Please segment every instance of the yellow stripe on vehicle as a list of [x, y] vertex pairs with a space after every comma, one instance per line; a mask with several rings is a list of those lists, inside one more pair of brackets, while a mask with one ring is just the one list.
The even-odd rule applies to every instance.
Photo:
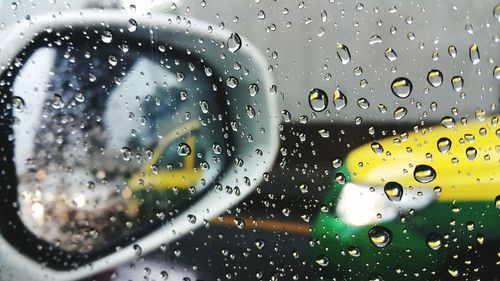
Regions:
[[[388, 137], [377, 141], [381, 148], [376, 145], [372, 148], [372, 143], [367, 144], [352, 151], [346, 159], [346, 165], [351, 174], [353, 182], [358, 182], [369, 185], [383, 186], [386, 182], [395, 181], [406, 187], [433, 188], [437, 186], [442, 187], [439, 200], [448, 201], [454, 200], [463, 201], [472, 201], [493, 200], [500, 192], [500, 133], [498, 124], [498, 115], [481, 122], [472, 122], [466, 125], [456, 124], [452, 129], [439, 126], [420, 130], [416, 133], [408, 131], [406, 139], [401, 136]], [[427, 165], [433, 168], [436, 173], [435, 179], [427, 183], [418, 182], [413, 175], [416, 165]], [[438, 142], [442, 137], [451, 140], [451, 146], [448, 151], [442, 152], [438, 149]], [[476, 152], [467, 156], [467, 150]]]
[[[128, 179], [129, 187], [133, 192], [141, 189], [145, 186], [151, 185], [154, 190], [166, 190], [174, 188], [186, 189], [197, 184], [202, 179], [202, 171], [195, 168], [195, 158], [196, 152], [195, 150], [196, 140], [195, 136], [188, 136], [186, 142], [191, 149], [191, 154], [185, 157], [182, 168], [168, 171], [162, 170], [161, 169], [156, 173], [153, 172], [152, 165], [157, 164], [164, 151], [172, 142], [197, 129], [201, 126], [200, 122], [196, 120], [182, 124], [182, 127], [172, 131], [164, 137], [154, 150], [152, 159], [145, 164], [142, 169], [134, 174]], [[144, 185], [139, 185], [140, 180], [144, 180]]]

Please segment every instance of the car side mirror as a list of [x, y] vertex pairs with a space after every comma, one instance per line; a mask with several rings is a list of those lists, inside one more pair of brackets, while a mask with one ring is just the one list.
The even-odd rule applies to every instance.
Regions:
[[254, 190], [265, 172], [270, 168], [278, 149], [278, 120], [275, 96], [268, 90], [274, 85], [264, 59], [253, 45], [231, 31], [214, 29], [207, 23], [174, 15], [156, 14], [147, 16], [129, 15], [119, 11], [83, 10], [36, 18], [29, 24], [18, 24], [5, 34], [0, 44], [0, 85], [1, 171], [0, 266], [15, 280], [37, 279], [41, 276], [48, 279], [78, 279], [117, 265], [154, 250], [203, 224], [228, 209]]

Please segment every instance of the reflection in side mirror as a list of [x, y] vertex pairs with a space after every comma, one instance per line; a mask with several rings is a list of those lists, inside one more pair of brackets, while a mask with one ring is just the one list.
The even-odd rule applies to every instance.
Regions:
[[[70, 274], [74, 277], [83, 276], [88, 267], [80, 267], [90, 262], [94, 268], [105, 268], [133, 257], [139, 247], [145, 253], [214, 217], [251, 192], [272, 162], [277, 143], [273, 97], [258, 88], [270, 88], [271, 82], [260, 57], [249, 45], [226, 49], [224, 40], [234, 40], [234, 34], [226, 32], [207, 34], [205, 23], [198, 23], [186, 33], [164, 15], [144, 19], [137, 29], [126, 31], [128, 21], [118, 12], [101, 13], [86, 11], [89, 20], [74, 22], [70, 14], [59, 20], [59, 28], [45, 28], [44, 18], [39, 24], [23, 30], [26, 37], [33, 36], [27, 45], [12, 53], [16, 58], [1, 75], [1, 91], [9, 102], [2, 109], [2, 130], [9, 132], [6, 146], [11, 152], [8, 179], [2, 188], [4, 194], [19, 210], [4, 208], [11, 220], [1, 225], [4, 238], [19, 251], [45, 267], [61, 270], [80, 268]], [[1, 63], [12, 61], [4, 51]], [[150, 31], [158, 38], [151, 41]], [[103, 29], [102, 21], [109, 23]]]
[[[225, 137], [217, 132], [224, 132], [224, 119], [215, 119], [223, 114], [213, 84], [219, 89], [225, 87], [205, 74], [201, 66], [180, 54], [156, 52], [144, 58], [144, 50], [116, 45], [104, 44], [98, 40], [76, 47], [66, 44], [56, 47], [40, 47], [31, 54], [14, 79], [12, 95], [23, 102], [26, 109], [18, 108], [13, 115], [17, 121], [14, 127], [15, 157], [21, 216], [25, 226], [38, 237], [69, 251], [88, 252], [100, 248], [109, 241], [153, 228], [162, 222], [167, 221], [196, 201], [197, 196], [220, 176], [227, 153], [215, 154], [210, 147], [219, 143], [229, 143], [229, 133]], [[210, 109], [198, 105], [210, 101]], [[46, 71], [40, 73], [38, 66], [47, 67]], [[168, 60], [178, 60], [177, 64], [170, 65]]]

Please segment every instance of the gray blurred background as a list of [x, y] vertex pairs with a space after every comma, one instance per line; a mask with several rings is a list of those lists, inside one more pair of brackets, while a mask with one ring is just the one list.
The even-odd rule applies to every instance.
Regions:
[[[412, 1], [394, 2], [378, 0], [361, 2], [332, 0], [301, 1], [251, 0], [176, 0], [140, 0], [106, 1], [56, 0], [8, 1], [2, 0], [0, 20], [2, 31], [11, 23], [33, 20], [40, 13], [56, 13], [89, 6], [99, 8], [114, 7], [125, 12], [140, 14], [156, 11], [175, 13], [182, 17], [193, 17], [213, 23], [213, 29], [224, 28], [237, 32], [244, 42], [253, 42], [267, 56], [269, 68], [276, 80], [280, 110], [289, 110], [293, 121], [297, 121], [301, 115], [307, 115], [311, 122], [328, 122], [354, 124], [356, 116], [365, 124], [433, 124], [456, 109], [456, 118], [473, 116], [476, 109], [483, 109], [488, 115], [496, 112], [500, 93], [499, 80], [494, 78], [493, 69], [499, 65], [500, 44], [498, 18], [494, 17], [495, 0], [473, 1]], [[308, 94], [311, 88], [321, 88], [329, 95], [330, 103], [327, 110], [314, 115], [308, 104]], [[396, 77], [406, 77], [412, 81], [413, 91], [407, 99], [401, 99], [393, 95], [389, 86]], [[333, 91], [336, 87], [347, 96], [347, 108], [337, 111], [331, 102]], [[426, 79], [429, 69], [439, 69], [443, 74], [443, 84], [436, 88], [430, 86]], [[349, 63], [342, 64], [336, 54], [337, 42], [349, 48], [351, 56]], [[469, 46], [474, 43], [478, 45], [480, 53], [480, 62], [474, 65], [469, 58]], [[464, 81], [463, 89], [457, 93], [452, 87], [450, 79], [457, 75], [462, 76]], [[400, 120], [394, 120], [393, 111], [400, 106], [407, 108], [408, 114]], [[391, 48], [397, 53], [397, 59], [391, 62], [384, 55], [386, 48]], [[358, 98], [365, 98], [370, 104], [369, 109], [361, 109], [357, 104]], [[449, 45], [456, 46], [457, 54], [454, 59], [448, 52]], [[379, 43], [370, 44], [371, 36], [380, 36]], [[387, 113], [380, 113], [378, 104], [386, 105]], [[363, 73], [355, 75], [355, 67], [360, 67]], [[438, 106], [434, 111], [430, 109], [432, 101]]]

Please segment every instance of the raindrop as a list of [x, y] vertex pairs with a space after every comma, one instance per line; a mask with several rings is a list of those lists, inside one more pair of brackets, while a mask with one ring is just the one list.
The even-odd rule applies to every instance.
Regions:
[[327, 12], [324, 10], [322, 10], [320, 15], [321, 17], [322, 22], [326, 22], [327, 18]]
[[222, 152], [222, 146], [220, 144], [216, 143], [215, 142], [212, 146], [212, 150], [215, 154], [220, 155]]
[[254, 96], [259, 92], [259, 88], [257, 84], [252, 84], [249, 86], [249, 90], [250, 96], [254, 97], [252, 96]]
[[394, 95], [395, 95], [400, 98], [406, 98], [411, 94], [412, 90], [412, 85], [411, 81], [407, 78], [403, 77], [399, 77], [394, 80], [391, 85], [391, 89]]
[[287, 110], [282, 110], [281, 112], [282, 118], [285, 123], [287, 123], [291, 121], [291, 113]]
[[448, 48], [448, 52], [451, 57], [454, 58], [457, 56], [457, 50], [455, 46], [454, 45], [450, 45]]
[[328, 130], [324, 129], [320, 129], [319, 131], [318, 129], [318, 132], [322, 138], [329, 138], [330, 136], [330, 132]]
[[301, 183], [299, 186], [300, 191], [303, 193], [307, 193], [308, 191], [308, 185], [305, 183]]
[[340, 90], [336, 89], [333, 93], [333, 103], [336, 109], [336, 110], [340, 110], [347, 106], [347, 101], [346, 97]]
[[373, 142], [371, 145], [371, 147], [372, 151], [376, 153], [377, 154], [381, 154], [385, 151], [384, 150], [381, 144], [377, 142]]
[[17, 96], [13, 96], [11, 99], [12, 108], [17, 112], [23, 112], [25, 108], [25, 102], [21, 97]]
[[340, 60], [342, 64], [348, 64], [351, 58], [350, 52], [347, 46], [337, 43], [337, 55]]
[[370, 37], [369, 42], [370, 45], [378, 44], [382, 43], [382, 38], [378, 35], [374, 35]]
[[427, 76], [427, 80], [430, 85], [434, 87], [438, 87], [442, 84], [443, 78], [443, 76], [440, 70], [434, 69], [433, 69], [429, 71]]
[[441, 248], [442, 244], [442, 238], [439, 234], [435, 233], [432, 233], [428, 235], [426, 240], [427, 242], [428, 247], [433, 250], [437, 250]]
[[317, 256], [315, 260], [317, 264], [323, 267], [324, 267], [328, 266], [329, 262], [329, 258], [324, 255], [319, 255], [321, 256]]
[[123, 160], [128, 162], [132, 160], [132, 153], [131, 149], [127, 147], [123, 147], [121, 150], [122, 155], [123, 159]]
[[363, 72], [361, 67], [359, 66], [355, 67], [353, 70], [353, 74], [356, 76], [360, 76]]
[[341, 185], [344, 185], [346, 182], [346, 178], [343, 173], [339, 172], [338, 172], [335, 177], [335, 182]]
[[438, 150], [442, 153], [445, 153], [449, 151], [451, 147], [452, 143], [450, 139], [445, 137], [441, 137], [437, 142], [437, 146]]
[[112, 55], [111, 54], [108, 58], [108, 63], [112, 66], [116, 66], [118, 61], [116, 57]]
[[362, 98], [358, 99], [357, 103], [360, 108], [365, 110], [369, 108], [369, 103], [365, 98]]
[[191, 154], [191, 148], [188, 144], [184, 143], [180, 143], [177, 148], [177, 154], [180, 156], [185, 157]]
[[493, 70], [493, 75], [496, 80], [500, 80], [500, 66], [495, 66]]
[[473, 43], [469, 48], [469, 56], [470, 60], [474, 65], [480, 62], [480, 55], [479, 50], [477, 44]]
[[254, 243], [256, 247], [260, 250], [265, 246], [265, 241], [261, 239], [259, 239], [255, 240], [255, 243]]
[[228, 77], [226, 81], [226, 85], [231, 88], [233, 89], [237, 87], [239, 83], [238, 79], [232, 76], [230, 77]]
[[390, 201], [394, 201], [398, 202], [401, 201], [403, 194], [403, 189], [402, 185], [397, 182], [395, 182], [391, 181], [391, 182], [386, 183], [384, 187], [384, 191], [387, 197]]
[[242, 45], [242, 41], [240, 37], [237, 33], [232, 33], [229, 38], [227, 42], [227, 46], [229, 51], [233, 53], [237, 52], [241, 47]]
[[188, 216], [188, 221], [192, 224], [196, 223], [197, 219], [198, 218], [194, 215], [190, 214]]
[[131, 32], [133, 32], [137, 30], [138, 25], [135, 19], [129, 19], [128, 31]]
[[160, 275], [162, 279], [163, 280], [167, 280], [169, 275], [168, 274], [166, 271], [161, 271]]
[[460, 92], [462, 90], [464, 82], [463, 78], [460, 76], [454, 76], [453, 78], [452, 76], [451, 83], [453, 88], [456, 92]]
[[370, 239], [371, 243], [377, 247], [382, 248], [386, 246], [390, 243], [392, 239], [392, 235], [391, 231], [387, 228], [382, 226], [374, 226], [368, 231], [368, 235]]
[[450, 116], [446, 116], [441, 119], [441, 125], [445, 127], [446, 128], [453, 128], [455, 124], [455, 120], [451, 117]]
[[249, 117], [250, 118], [254, 118], [256, 114], [256, 112], [254, 108], [252, 106], [248, 105], [247, 104], [246, 110], [247, 114]]
[[417, 165], [414, 170], [414, 177], [417, 182], [424, 183], [428, 183], [432, 181], [436, 178], [436, 173], [434, 169], [430, 166], [421, 164], [423, 165]]
[[475, 159], [477, 155], [477, 151], [476, 148], [472, 147], [468, 147], [466, 150], [466, 155], [468, 159], [472, 161], [473, 160]]
[[264, 11], [262, 10], [261, 10], [257, 13], [257, 17], [261, 20], [265, 19], [266, 15]]
[[86, 98], [83, 94], [84, 93], [76, 93], [74, 97], [76, 101], [80, 103], [85, 102]]
[[328, 99], [327, 95], [323, 90], [315, 88], [310, 91], [309, 96], [309, 104], [312, 110], [317, 111], [315, 112], [320, 112], [326, 109], [328, 103]]
[[360, 255], [360, 251], [359, 247], [355, 246], [349, 246], [347, 250], [350, 256], [357, 257], [361, 256]]
[[399, 107], [394, 111], [393, 116], [396, 120], [399, 120], [403, 118], [407, 115], [407, 109], [404, 107]]
[[138, 244], [134, 244], [133, 247], [134, 253], [136, 257], [139, 257], [142, 253], [142, 249]]
[[497, 197], [496, 195], [495, 202], [495, 207], [498, 209], [500, 209], [500, 195], [498, 195]]
[[383, 104], [378, 104], [378, 108], [380, 112], [384, 114], [385, 113], [387, 112], [387, 109], [385, 105]]
[[50, 102], [51, 107], [55, 109], [62, 109], [60, 108], [64, 107], [64, 102], [61, 96], [57, 94], [54, 94]]
[[234, 222], [234, 223], [239, 229], [243, 229], [245, 227], [245, 223], [242, 219], [238, 218], [235, 218], [233, 222]]
[[111, 43], [112, 39], [112, 33], [109, 31], [103, 31], [102, 35], [101, 33], [101, 38], [102, 42], [107, 43]]
[[449, 266], [448, 268], [448, 272], [452, 277], [456, 277], [460, 274], [459, 273], [458, 269], [452, 266]]
[[500, 4], [499, 4], [495, 6], [493, 10], [493, 14], [495, 19], [499, 22], [500, 22]]

